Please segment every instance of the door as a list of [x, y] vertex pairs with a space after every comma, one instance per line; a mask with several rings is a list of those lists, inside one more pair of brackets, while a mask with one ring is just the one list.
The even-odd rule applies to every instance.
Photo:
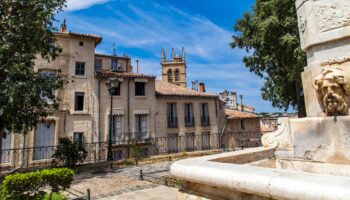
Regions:
[[202, 150], [206, 150], [210, 149], [210, 133], [202, 133]]
[[[9, 163], [10, 161], [9, 159], [10, 157], [11, 138], [12, 135], [4, 133], [7, 134], [3, 136], [6, 136], [2, 138], [2, 146], [1, 159], [1, 163]], [[0, 136], [1, 138], [1, 134]]]
[[194, 148], [194, 140], [195, 136], [194, 133], [186, 133], [185, 136], [186, 151], [192, 151], [196, 150]]
[[113, 124], [114, 122], [113, 131], [113, 136], [112, 134], [113, 139], [112, 139], [113, 141], [118, 143], [119, 142], [123, 139], [122, 136], [122, 116], [120, 116], [114, 115], [113, 118]]
[[53, 123], [38, 123], [34, 133], [34, 143], [33, 156], [33, 160], [36, 160], [47, 159], [51, 158], [53, 152], [54, 138], [55, 124]]
[[178, 135], [177, 133], [175, 134], [168, 134], [167, 142], [168, 144], [167, 143], [168, 149], [168, 153], [174, 153], [178, 152]]

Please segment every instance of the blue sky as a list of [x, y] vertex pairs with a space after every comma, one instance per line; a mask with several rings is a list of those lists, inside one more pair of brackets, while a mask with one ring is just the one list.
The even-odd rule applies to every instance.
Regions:
[[97, 52], [109, 54], [113, 52], [113, 43], [116, 47], [117, 54], [127, 54], [132, 58], [134, 67], [136, 59], [140, 59], [140, 73], [153, 74], [160, 78], [160, 57], [161, 48], [165, 49], [168, 59], [170, 56], [171, 48], [175, 48], [175, 53], [181, 53], [181, 48], [185, 46], [187, 66], [187, 81], [196, 80], [206, 83], [207, 91], [217, 93], [226, 89], [235, 91], [239, 94], [244, 95], [244, 103], [255, 107], [257, 112], [270, 112], [279, 110], [272, 107], [270, 102], [262, 100], [260, 89], [263, 84], [263, 80], [248, 71], [241, 60], [246, 53], [238, 49], [231, 49], [229, 45], [232, 39], [233, 31], [232, 27], [236, 19], [240, 18], [243, 13], [250, 10], [254, 0], [68, 0], [66, 11], [58, 15], [59, 20], [66, 18], [68, 29], [74, 32], [90, 33], [97, 34], [103, 37], [103, 41], [97, 48]]

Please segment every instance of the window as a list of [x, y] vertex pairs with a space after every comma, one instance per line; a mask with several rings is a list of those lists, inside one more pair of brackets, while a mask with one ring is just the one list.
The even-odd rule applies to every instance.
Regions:
[[124, 116], [118, 115], [113, 115], [113, 130], [112, 139], [113, 137], [112, 141], [121, 141], [122, 139], [122, 131], [123, 133], [122, 126], [122, 117]]
[[111, 69], [114, 71], [122, 71], [121, 64], [122, 63], [119, 63], [117, 59], [112, 59], [111, 62]]
[[201, 125], [204, 126], [209, 126], [209, 117], [208, 108], [208, 104], [206, 103], [202, 103], [201, 106]]
[[140, 140], [146, 139], [147, 135], [147, 115], [135, 115], [136, 119], [135, 126], [136, 124], [136, 135], [137, 133], [136, 137], [139, 141]]
[[94, 70], [97, 71], [101, 70], [102, 68], [102, 59], [95, 59], [94, 62]]
[[190, 126], [194, 126], [193, 108], [193, 104], [191, 103], [186, 103], [185, 106], [185, 126], [190, 127]]
[[[49, 97], [53, 94], [54, 95], [56, 95], [56, 91], [49, 91], [50, 93], [42, 91], [41, 91], [40, 95], [41, 99], [48, 103], [49, 104], [53, 104], [53, 98], [51, 98]], [[56, 71], [52, 70], [40, 70], [39, 73], [42, 77], [50, 79], [52, 79], [56, 77]]]
[[75, 132], [73, 136], [74, 136], [73, 139], [73, 141], [79, 145], [80, 146], [84, 145], [83, 144], [83, 132]]
[[9, 150], [11, 147], [11, 134], [9, 134], [6, 130], [6, 134], [5, 131], [2, 136], [0, 133], [0, 137], [2, 137], [2, 143], [1, 150], [2, 148], [1, 154], [1, 158], [0, 163], [8, 163], [10, 162], [9, 158], [10, 160], [10, 155], [11, 151]]
[[240, 128], [241, 130], [245, 130], [245, 121], [246, 120], [242, 119], [240, 121]]
[[75, 75], [80, 76], [84, 76], [85, 74], [85, 63], [83, 62], [76, 62], [76, 64]]
[[114, 90], [113, 95], [114, 96], [120, 96], [120, 87], [121, 83], [119, 81], [118, 87]]
[[51, 122], [52, 123], [38, 123], [34, 133], [34, 141], [33, 158], [34, 160], [49, 159], [51, 158], [53, 152], [54, 136], [55, 124]]
[[173, 78], [172, 71], [170, 68], [167, 73], [168, 78], [168, 82], [173, 82]]
[[175, 82], [180, 82], [180, 76], [179, 71], [177, 68], [175, 71]]
[[79, 46], [84, 46], [84, 42], [82, 41], [80, 41], [79, 44]]
[[177, 118], [177, 116], [176, 103], [169, 103], [168, 106], [168, 110], [167, 108], [168, 114], [168, 126], [169, 128], [173, 128], [178, 126], [177, 121], [178, 123]]
[[75, 95], [75, 111], [83, 111], [84, 109], [84, 92], [76, 92]]
[[135, 82], [135, 96], [145, 96], [145, 83], [143, 82]]

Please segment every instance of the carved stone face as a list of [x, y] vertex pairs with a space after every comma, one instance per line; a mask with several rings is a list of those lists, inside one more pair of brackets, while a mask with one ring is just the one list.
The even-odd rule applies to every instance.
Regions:
[[350, 87], [348, 81], [344, 78], [343, 71], [339, 69], [326, 69], [315, 79], [315, 86], [319, 101], [323, 110], [327, 116], [342, 115], [348, 115]]

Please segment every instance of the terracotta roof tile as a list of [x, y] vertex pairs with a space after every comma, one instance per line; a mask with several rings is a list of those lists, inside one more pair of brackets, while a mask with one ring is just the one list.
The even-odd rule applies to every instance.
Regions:
[[148, 78], [155, 79], [156, 77], [151, 75], [139, 74], [132, 73], [126, 72], [114, 72], [110, 70], [98, 70], [100, 71], [96, 71], [95, 74], [96, 77], [112, 77], [129, 78]]
[[196, 91], [186, 88], [173, 84], [169, 83], [165, 81], [156, 80], [156, 94], [160, 96], [177, 96], [196, 97], [211, 97], [218, 98], [218, 96], [214, 94], [210, 93], [207, 93]]
[[227, 118], [229, 119], [233, 119], [250, 118], [259, 118], [262, 117], [253, 113], [238, 111], [239, 110], [234, 110], [226, 109], [225, 112]]

